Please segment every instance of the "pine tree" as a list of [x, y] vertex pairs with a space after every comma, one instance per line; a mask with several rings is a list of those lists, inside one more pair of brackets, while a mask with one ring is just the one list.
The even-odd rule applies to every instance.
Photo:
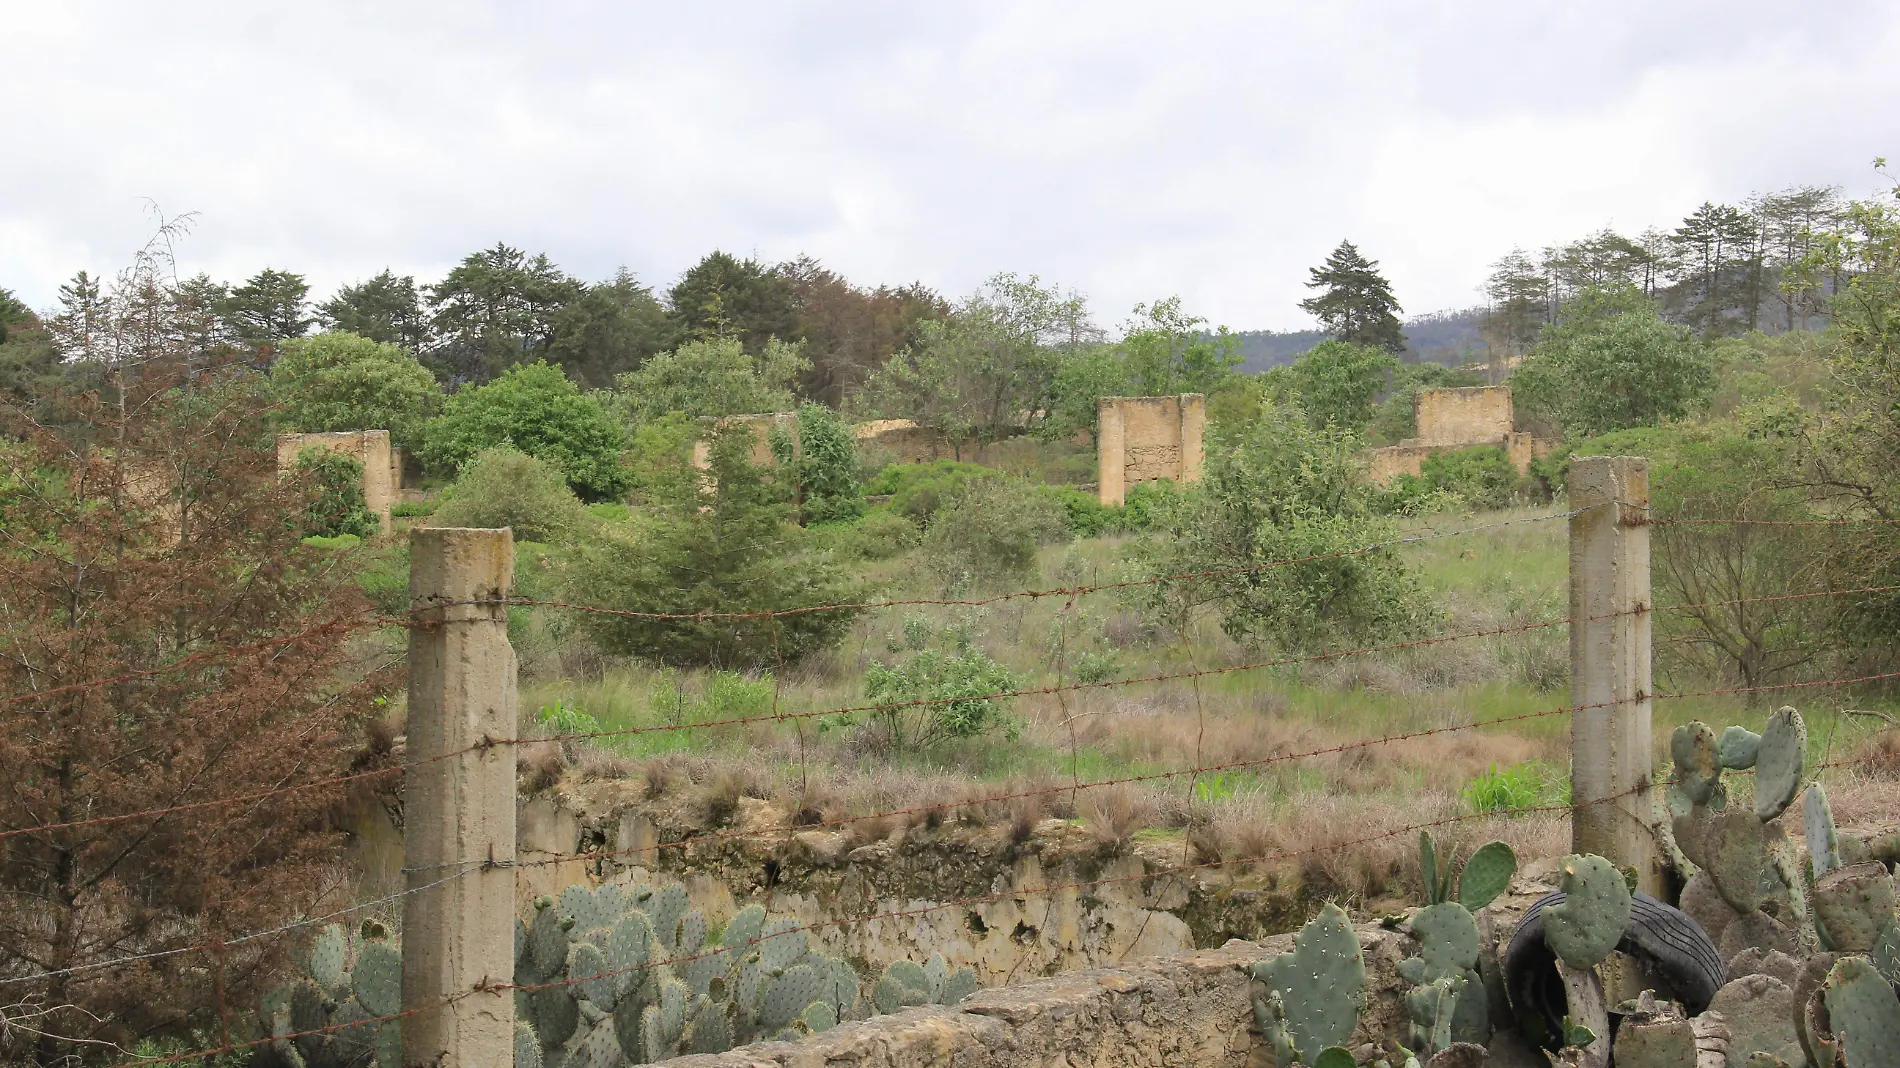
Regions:
[[1378, 262], [1366, 259], [1350, 241], [1342, 241], [1321, 267], [1311, 269], [1311, 280], [1305, 285], [1321, 291], [1319, 295], [1301, 302], [1300, 307], [1318, 318], [1324, 330], [1340, 340], [1402, 353], [1407, 345], [1397, 314], [1401, 309], [1391, 291], [1390, 283], [1378, 272]]

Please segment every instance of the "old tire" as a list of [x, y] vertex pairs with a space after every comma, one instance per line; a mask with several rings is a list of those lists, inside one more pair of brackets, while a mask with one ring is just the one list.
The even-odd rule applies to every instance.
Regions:
[[[1701, 1013], [1725, 981], [1725, 966], [1715, 944], [1692, 917], [1638, 890], [1633, 896], [1630, 922], [1616, 949], [1643, 963], [1691, 1016]], [[1544, 942], [1543, 910], [1564, 900], [1563, 892], [1553, 892], [1535, 902], [1525, 913], [1508, 944], [1501, 965], [1508, 998], [1525, 1036], [1555, 1050], [1567, 1004], [1553, 954]]]

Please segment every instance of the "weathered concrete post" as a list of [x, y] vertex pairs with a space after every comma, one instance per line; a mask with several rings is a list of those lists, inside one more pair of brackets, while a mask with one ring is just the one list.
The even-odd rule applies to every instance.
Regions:
[[1103, 397], [1098, 400], [1098, 500], [1105, 507], [1117, 507], [1123, 505], [1125, 498], [1125, 430], [1120, 398]]
[[[485, 982], [512, 982], [516, 827], [515, 751], [507, 742], [516, 735], [516, 658], [508, 641], [506, 609], [500, 602], [511, 590], [514, 554], [510, 530], [425, 528], [412, 531], [410, 597], [417, 618], [410, 630], [407, 738], [409, 767], [404, 786], [404, 865], [411, 894], [403, 900], [403, 1007], [422, 1010], [402, 1019], [403, 1061], [406, 1065], [504, 1065], [513, 1062], [514, 999], [509, 989], [470, 993]], [[464, 870], [468, 874], [419, 890]]]
[[1635, 868], [1641, 888], [1655, 895], [1662, 891], [1661, 864], [1652, 830], [1653, 800], [1647, 788], [1653, 781], [1651, 641], [1652, 629], [1647, 461], [1637, 457], [1578, 457], [1572, 460], [1567, 481], [1570, 503], [1578, 513], [1570, 518], [1570, 597], [1572, 742], [1573, 851], [1600, 855], [1621, 866]]

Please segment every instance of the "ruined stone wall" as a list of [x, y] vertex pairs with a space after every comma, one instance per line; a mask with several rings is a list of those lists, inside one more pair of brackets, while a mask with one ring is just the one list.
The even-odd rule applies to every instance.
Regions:
[[361, 462], [364, 470], [362, 487], [367, 508], [378, 516], [385, 532], [391, 531], [391, 506], [402, 480], [401, 460], [391, 446], [389, 432], [384, 430], [355, 431], [299, 434], [295, 433], [279, 434], [277, 441], [278, 467], [281, 472], [293, 468], [302, 449], [313, 447], [346, 453]]
[[1417, 442], [1422, 445], [1463, 445], [1499, 442], [1514, 430], [1514, 416], [1511, 389], [1507, 386], [1425, 389], [1417, 395], [1415, 406]]
[[1420, 391], [1415, 402], [1417, 435], [1392, 446], [1368, 450], [1369, 479], [1381, 483], [1403, 474], [1419, 476], [1425, 458], [1435, 453], [1483, 445], [1500, 447], [1519, 474], [1528, 474], [1533, 460], [1551, 452], [1558, 444], [1535, 438], [1528, 433], [1514, 431], [1514, 410], [1509, 386], [1446, 388]]
[[1109, 507], [1123, 504], [1128, 486], [1164, 478], [1183, 483], [1198, 481], [1204, 459], [1205, 397], [1202, 393], [1163, 397], [1106, 397], [1099, 399], [1098, 478], [1100, 502]]

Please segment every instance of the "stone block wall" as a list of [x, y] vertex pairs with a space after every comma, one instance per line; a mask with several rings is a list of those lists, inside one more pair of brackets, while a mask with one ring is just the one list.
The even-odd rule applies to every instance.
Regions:
[[384, 532], [391, 531], [391, 506], [402, 483], [402, 468], [398, 450], [392, 449], [389, 432], [384, 429], [340, 432], [279, 434], [277, 441], [278, 467], [281, 472], [293, 468], [302, 449], [313, 447], [346, 453], [362, 463], [364, 471], [362, 487], [367, 508], [379, 517]]
[[1509, 386], [1448, 388], [1420, 391], [1415, 404], [1417, 435], [1392, 446], [1367, 451], [1370, 480], [1381, 483], [1403, 474], [1419, 476], [1425, 458], [1435, 453], [1483, 445], [1501, 448], [1520, 475], [1528, 474], [1533, 460], [1550, 452], [1557, 444], [1534, 438], [1531, 434], [1515, 431], [1512, 396]]
[[1098, 464], [1099, 499], [1106, 507], [1123, 505], [1127, 488], [1141, 482], [1166, 478], [1182, 484], [1199, 480], [1203, 462], [1206, 409], [1204, 394], [1185, 394], [1177, 396], [1145, 397], [1106, 397], [1099, 399]]
[[1498, 442], [1514, 430], [1514, 415], [1511, 389], [1507, 386], [1433, 389], [1421, 391], [1416, 398], [1416, 439], [1420, 445], [1461, 445]]

